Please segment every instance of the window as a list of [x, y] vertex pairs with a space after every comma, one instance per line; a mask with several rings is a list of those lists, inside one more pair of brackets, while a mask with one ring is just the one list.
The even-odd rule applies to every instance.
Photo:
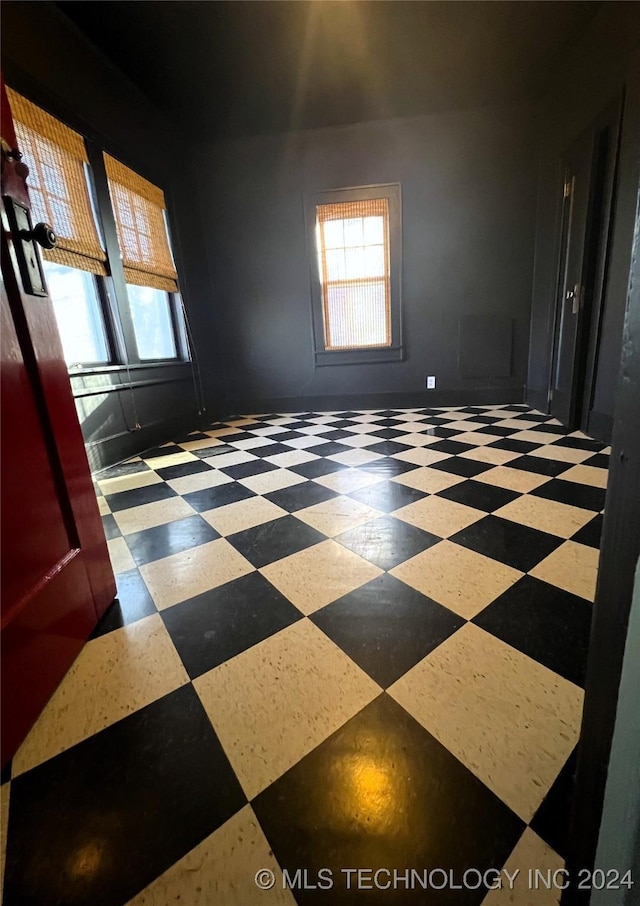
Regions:
[[106, 364], [110, 359], [107, 337], [95, 277], [87, 271], [71, 268], [44, 260], [44, 270], [61, 338], [65, 360], [69, 366], [80, 364]]
[[138, 353], [141, 360], [167, 359], [177, 357], [177, 352], [172, 317], [173, 296], [178, 292], [177, 275], [170, 248], [165, 217], [165, 200], [161, 190], [110, 156], [105, 154], [104, 158], [127, 286], [127, 290]]
[[77, 133], [12, 90], [8, 90], [18, 141], [29, 169], [28, 185], [32, 209], [32, 220], [48, 222], [54, 227], [58, 240], [55, 249], [43, 250], [44, 268], [66, 360], [69, 365], [108, 363], [111, 357], [102, 307], [95, 277], [107, 275], [106, 257], [95, 218], [87, 176], [88, 160], [84, 139]]
[[56, 248], [41, 253], [67, 365], [97, 368], [124, 362], [133, 365], [189, 359], [188, 345], [178, 290], [177, 275], [169, 243], [163, 191], [102, 151], [97, 142], [86, 138], [11, 89], [7, 89], [19, 144], [30, 172], [27, 179], [32, 208], [32, 220], [50, 223], [58, 236]]
[[312, 288], [316, 364], [354, 364], [360, 362], [397, 360], [402, 357], [400, 338], [400, 208], [399, 186], [378, 186], [366, 188], [326, 192], [307, 200], [307, 220], [315, 253]]
[[143, 360], [176, 358], [176, 346], [174, 337], [170, 306], [170, 297], [166, 292], [157, 289], [127, 284], [127, 290], [139, 357]]

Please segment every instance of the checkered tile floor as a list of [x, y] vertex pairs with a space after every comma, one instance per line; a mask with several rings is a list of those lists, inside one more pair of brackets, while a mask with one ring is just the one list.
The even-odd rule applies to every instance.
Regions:
[[[531, 903], [529, 890], [509, 900], [504, 891], [468, 890], [438, 894], [400, 888], [370, 893], [346, 889], [340, 868], [560, 868], [566, 845], [566, 821], [583, 698], [583, 681], [608, 463], [608, 448], [524, 406], [253, 415], [216, 424], [95, 476], [119, 595], [14, 759], [3, 790], [9, 810], [4, 904], [221, 904], [406, 902]], [[308, 869], [307, 889], [282, 890], [283, 870]], [[259, 868], [276, 872], [276, 887], [260, 892], [253, 882]], [[331, 891], [309, 889], [320, 867], [333, 870]]]

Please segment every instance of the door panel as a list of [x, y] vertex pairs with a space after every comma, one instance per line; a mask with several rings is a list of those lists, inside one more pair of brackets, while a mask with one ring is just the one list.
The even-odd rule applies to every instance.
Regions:
[[[70, 543], [46, 447], [39, 414], [28, 377], [4, 287], [2, 293], [2, 372], [1, 401], [3, 428], [1, 440], [2, 484], [2, 512], [11, 514], [11, 523], [3, 526], [2, 547], [3, 596], [14, 606], [70, 551]], [[24, 506], [24, 482], [8, 479], [22, 474], [25, 461], [25, 451], [29, 451], [29, 495], [33, 500], [33, 509]], [[4, 613], [3, 623], [11, 614]]]
[[[18, 264], [21, 237], [11, 234], [9, 214], [14, 199], [28, 205], [24, 169], [4, 148], [2, 154], [2, 225], [1, 248], [3, 282], [0, 295], [2, 330], [1, 351], [2, 421], [2, 765], [11, 757], [76, 657], [103, 612], [115, 596], [115, 583], [71, 389], [50, 298], [25, 291]], [[2, 135], [15, 149], [15, 137], [5, 96], [2, 106]], [[35, 243], [29, 242], [29, 256], [39, 256]]]
[[564, 159], [564, 189], [562, 235], [556, 303], [556, 320], [551, 390], [551, 413], [565, 425], [574, 428], [576, 419], [576, 393], [578, 354], [578, 342], [583, 318], [584, 288], [583, 274], [590, 199], [591, 175], [593, 152], [593, 134], [581, 138]]

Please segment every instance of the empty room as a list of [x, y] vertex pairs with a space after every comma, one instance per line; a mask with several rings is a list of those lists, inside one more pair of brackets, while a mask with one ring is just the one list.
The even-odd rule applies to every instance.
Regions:
[[614, 0], [179, 0], [5, 0], [2, 6], [2, 647], [1, 902], [6, 906], [239, 906], [329, 904], [480, 906], [633, 906], [640, 880], [640, 346], [640, 3]]

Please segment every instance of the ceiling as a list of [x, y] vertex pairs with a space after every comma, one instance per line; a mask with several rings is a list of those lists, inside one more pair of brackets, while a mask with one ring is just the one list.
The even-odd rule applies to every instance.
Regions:
[[564, 53], [598, 10], [599, 2], [527, 2], [484, 2], [419, 2], [352, 0], [226, 2], [155, 0], [79, 0], [56, 4], [165, 114], [202, 134], [248, 134], [332, 125], [506, 102], [540, 95]]

